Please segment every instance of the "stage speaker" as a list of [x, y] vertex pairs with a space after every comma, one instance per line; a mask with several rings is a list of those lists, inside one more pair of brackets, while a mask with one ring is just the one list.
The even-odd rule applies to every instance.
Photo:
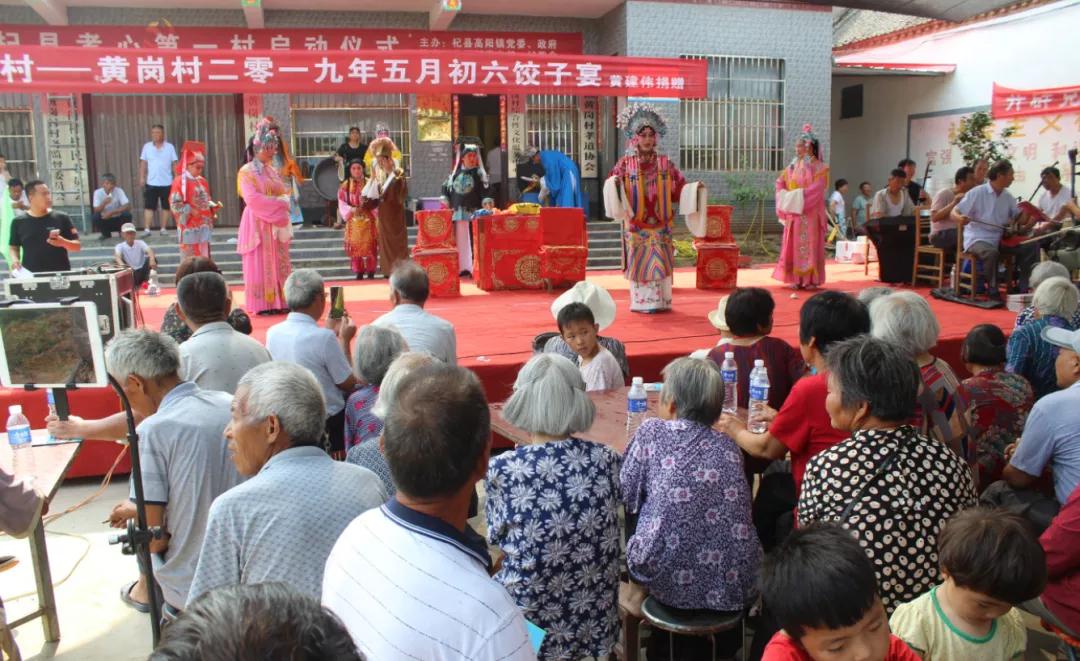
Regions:
[[134, 327], [135, 319], [133, 295], [133, 274], [130, 268], [101, 273], [65, 272], [38, 274], [31, 278], [21, 279], [8, 279], [4, 281], [4, 292], [7, 298], [27, 299], [37, 303], [54, 302], [64, 298], [76, 297], [79, 302], [92, 302], [97, 305], [98, 323], [103, 342], [107, 342], [120, 331]]

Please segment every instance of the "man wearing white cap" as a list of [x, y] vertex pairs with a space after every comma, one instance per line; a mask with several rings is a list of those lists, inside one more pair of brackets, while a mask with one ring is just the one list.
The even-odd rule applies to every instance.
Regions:
[[158, 268], [155, 254], [145, 241], [136, 238], [137, 231], [135, 225], [129, 222], [125, 224], [119, 229], [124, 240], [115, 246], [114, 259], [118, 266], [132, 268], [135, 288], [139, 286], [148, 279], [150, 270]]
[[1048, 466], [1052, 469], [1054, 491], [1058, 504], [1063, 504], [1080, 483], [1080, 332], [1046, 326], [1041, 334], [1043, 340], [1059, 348], [1055, 369], [1060, 391], [1046, 395], [1037, 401], [1026, 421], [1023, 433], [1003, 473], [1004, 481], [1015, 489], [1032, 488]]

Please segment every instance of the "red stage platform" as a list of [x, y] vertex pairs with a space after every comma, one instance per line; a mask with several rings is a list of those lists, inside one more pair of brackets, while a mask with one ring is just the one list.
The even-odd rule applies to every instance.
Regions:
[[[532, 337], [542, 332], [556, 330], [549, 306], [559, 292], [525, 291], [482, 291], [469, 281], [461, 285], [461, 298], [431, 299], [425, 309], [452, 322], [456, 329], [460, 364], [475, 370], [484, 384], [489, 398], [494, 402], [508, 397], [518, 369], [530, 357]], [[675, 272], [674, 310], [658, 315], [629, 313], [628, 285], [619, 272], [590, 272], [587, 278], [608, 289], [620, 308], [615, 322], [604, 334], [621, 340], [626, 346], [632, 373], [651, 381], [659, 380], [661, 368], [676, 357], [716, 344], [717, 334], [705, 317], [725, 292], [694, 289], [696, 270], [685, 267]], [[976, 324], [992, 323], [1010, 331], [1016, 314], [1003, 310], [987, 311], [931, 299], [927, 288], [915, 290], [927, 297], [942, 326], [940, 346], [933, 352], [950, 363], [960, 375], [959, 348], [965, 334]], [[810, 293], [787, 290], [770, 278], [772, 266], [738, 270], [739, 285], [770, 288], [777, 302], [773, 335], [797, 344], [799, 308]], [[380, 280], [360, 282], [348, 281], [333, 283], [345, 286], [346, 306], [356, 324], [364, 325], [390, 309], [388, 282]], [[863, 274], [863, 266], [828, 264], [826, 287], [853, 293], [878, 283]], [[73, 414], [91, 418], [117, 409], [116, 398], [111, 391], [84, 391], [71, 401]], [[92, 443], [85, 447], [71, 475], [78, 476], [103, 471], [110, 465], [118, 446], [108, 443], [95, 452]], [[45, 394], [7, 391], [0, 404], [23, 402], [34, 427], [45, 414]], [[171, 291], [161, 297], [140, 299], [148, 326], [158, 329], [166, 308], [174, 299]], [[280, 321], [281, 317], [253, 317], [254, 337], [263, 342], [267, 328]], [[243, 306], [243, 293], [238, 287], [233, 293], [236, 305]]]

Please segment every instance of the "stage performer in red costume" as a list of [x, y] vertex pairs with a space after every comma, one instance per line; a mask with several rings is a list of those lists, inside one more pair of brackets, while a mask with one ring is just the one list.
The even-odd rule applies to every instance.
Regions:
[[212, 227], [216, 208], [211, 199], [208, 183], [203, 176], [205, 165], [205, 154], [189, 147], [184, 149], [180, 161], [180, 173], [173, 181], [169, 197], [170, 209], [177, 226], [181, 259], [189, 257], [210, 257], [210, 247]]
[[238, 183], [245, 205], [238, 234], [237, 253], [241, 255], [245, 289], [245, 309], [258, 314], [271, 314], [288, 312], [283, 292], [284, 282], [291, 272], [289, 251], [292, 235], [290, 223], [288, 191], [273, 163], [274, 157], [280, 149], [280, 129], [271, 117], [264, 117], [257, 125], [253, 143], [255, 158], [239, 170]]
[[686, 182], [682, 174], [670, 159], [656, 152], [657, 143], [666, 134], [666, 122], [650, 105], [630, 105], [618, 118], [628, 142], [627, 152], [613, 168], [605, 185], [605, 201], [612, 202], [615, 194], [620, 210], [613, 216], [624, 221], [624, 243], [626, 255], [625, 277], [631, 281], [630, 310], [650, 314], [671, 309], [674, 256], [672, 229], [675, 216], [674, 207]]
[[341, 185], [338, 195], [339, 216], [345, 227], [344, 238], [345, 253], [350, 257], [352, 271], [356, 274], [356, 279], [361, 279], [366, 275], [373, 279], [376, 271], [378, 246], [376, 221], [373, 209], [378, 205], [378, 193], [369, 186], [364, 174], [364, 162], [360, 159], [355, 159], [347, 165], [347, 178]]
[[806, 124], [796, 143], [796, 156], [775, 182], [777, 214], [784, 226], [781, 251], [772, 277], [796, 289], [814, 289], [825, 283], [825, 240], [828, 223], [825, 207], [825, 194], [829, 181], [829, 168], [820, 158], [820, 144], [813, 132], [810, 124]]

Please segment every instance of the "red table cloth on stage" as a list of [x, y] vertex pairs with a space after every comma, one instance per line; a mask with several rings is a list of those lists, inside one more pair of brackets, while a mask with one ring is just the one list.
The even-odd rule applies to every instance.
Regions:
[[484, 291], [503, 290], [542, 289], [544, 285], [541, 276], [539, 253], [542, 245], [542, 237], [540, 217], [535, 215], [496, 214], [472, 220], [476, 247], [474, 258], [476, 267], [474, 275], [477, 286]]
[[697, 252], [696, 269], [696, 289], [730, 289], [736, 287], [739, 256], [739, 250], [732, 237], [731, 224], [732, 207], [728, 205], [708, 205], [707, 210], [706, 236], [694, 239], [694, 246]]
[[417, 233], [414, 250], [457, 248], [454, 236], [454, 225], [452, 219], [452, 210], [448, 209], [420, 211], [414, 213], [417, 225]]
[[731, 228], [731, 219], [734, 207], [729, 205], [707, 205], [707, 223], [705, 240], [710, 243], [720, 243], [729, 244], [734, 243], [734, 240]]

